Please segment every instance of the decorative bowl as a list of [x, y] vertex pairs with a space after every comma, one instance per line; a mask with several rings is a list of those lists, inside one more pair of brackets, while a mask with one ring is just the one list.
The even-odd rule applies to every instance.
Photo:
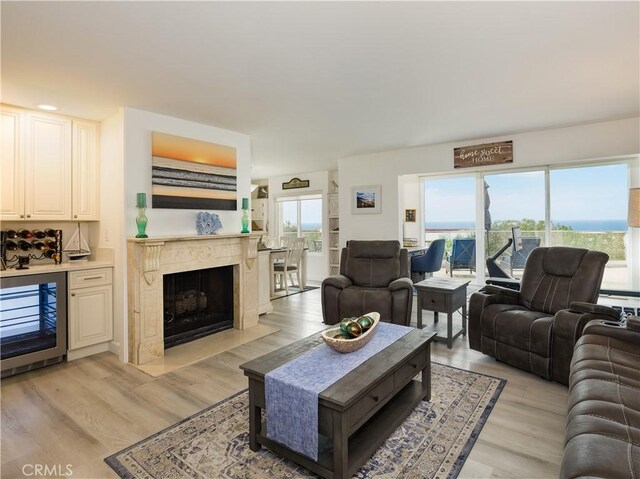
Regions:
[[338, 352], [343, 353], [348, 353], [356, 351], [366, 345], [371, 339], [380, 320], [380, 314], [376, 312], [371, 312], [362, 316], [370, 316], [373, 320], [373, 325], [358, 337], [350, 339], [335, 338], [337, 336], [342, 334], [340, 327], [327, 329], [320, 334], [327, 345]]

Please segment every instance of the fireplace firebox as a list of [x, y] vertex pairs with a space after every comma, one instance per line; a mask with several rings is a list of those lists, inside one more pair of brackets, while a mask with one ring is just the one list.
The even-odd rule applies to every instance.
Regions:
[[214, 268], [163, 275], [164, 297], [164, 349], [233, 327], [234, 311], [234, 292], [233, 265]]

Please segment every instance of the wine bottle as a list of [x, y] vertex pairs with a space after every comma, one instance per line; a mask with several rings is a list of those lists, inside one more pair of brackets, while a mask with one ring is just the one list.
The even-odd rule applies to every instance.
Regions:
[[49, 258], [55, 258], [53, 257], [57, 255], [56, 251], [52, 249], [49, 249], [44, 251], [44, 255]]
[[35, 229], [31, 231], [33, 237], [40, 239], [41, 239], [45, 238], [46, 234], [42, 231]]
[[24, 239], [28, 239], [32, 237], [32, 235], [30, 231], [26, 229], [21, 229], [18, 231], [18, 235], [19, 237]]
[[18, 243], [19, 248], [24, 251], [27, 251], [31, 249], [32, 247], [31, 243], [28, 242], [23, 240], [20, 240]]
[[48, 239], [45, 239], [44, 241], [44, 245], [48, 248], [55, 249], [56, 247], [56, 242], [52, 240]]
[[55, 236], [55, 230], [51, 228], [46, 228], [44, 231], [45, 235], [48, 237], [54, 238]]
[[15, 241], [9, 240], [8, 239], [5, 243], [5, 244], [7, 250], [14, 251], [18, 249], [18, 245]]
[[37, 241], [33, 243], [32, 244], [33, 248], [39, 250], [44, 250], [48, 249], [47, 245], [43, 242], [41, 241]]
[[13, 239], [17, 237], [17, 233], [15, 230], [9, 229], [5, 231], [6, 237], [10, 239]]

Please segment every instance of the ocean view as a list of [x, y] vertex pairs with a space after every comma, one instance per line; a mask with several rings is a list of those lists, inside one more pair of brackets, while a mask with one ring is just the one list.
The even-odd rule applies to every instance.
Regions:
[[[626, 232], [627, 228], [627, 223], [625, 219], [617, 220], [562, 220], [552, 221], [553, 225], [562, 225], [570, 227], [575, 231], [589, 232], [622, 231]], [[442, 229], [446, 230], [459, 229], [473, 229], [475, 226], [474, 222], [456, 221], [434, 221], [425, 224], [425, 229]]]
[[[588, 232], [620, 231], [627, 232], [627, 223], [625, 219], [618, 220], [560, 220], [552, 222], [555, 225], [562, 225], [570, 227], [575, 231]], [[466, 229], [474, 229], [474, 222], [456, 221], [433, 221], [435, 222], [425, 223], [425, 229], [447, 230]], [[316, 231], [321, 229], [321, 223], [302, 223], [302, 231]]]

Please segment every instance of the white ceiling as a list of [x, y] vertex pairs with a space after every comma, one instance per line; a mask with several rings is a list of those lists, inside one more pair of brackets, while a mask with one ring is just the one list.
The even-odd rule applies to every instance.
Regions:
[[102, 120], [122, 104], [251, 134], [253, 149], [253, 178], [337, 168], [337, 158], [370, 152], [640, 115], [640, 14], [638, 2], [445, 2], [226, 3], [192, 2], [1, 2], [2, 102], [31, 107], [44, 102], [61, 106], [60, 113]]

